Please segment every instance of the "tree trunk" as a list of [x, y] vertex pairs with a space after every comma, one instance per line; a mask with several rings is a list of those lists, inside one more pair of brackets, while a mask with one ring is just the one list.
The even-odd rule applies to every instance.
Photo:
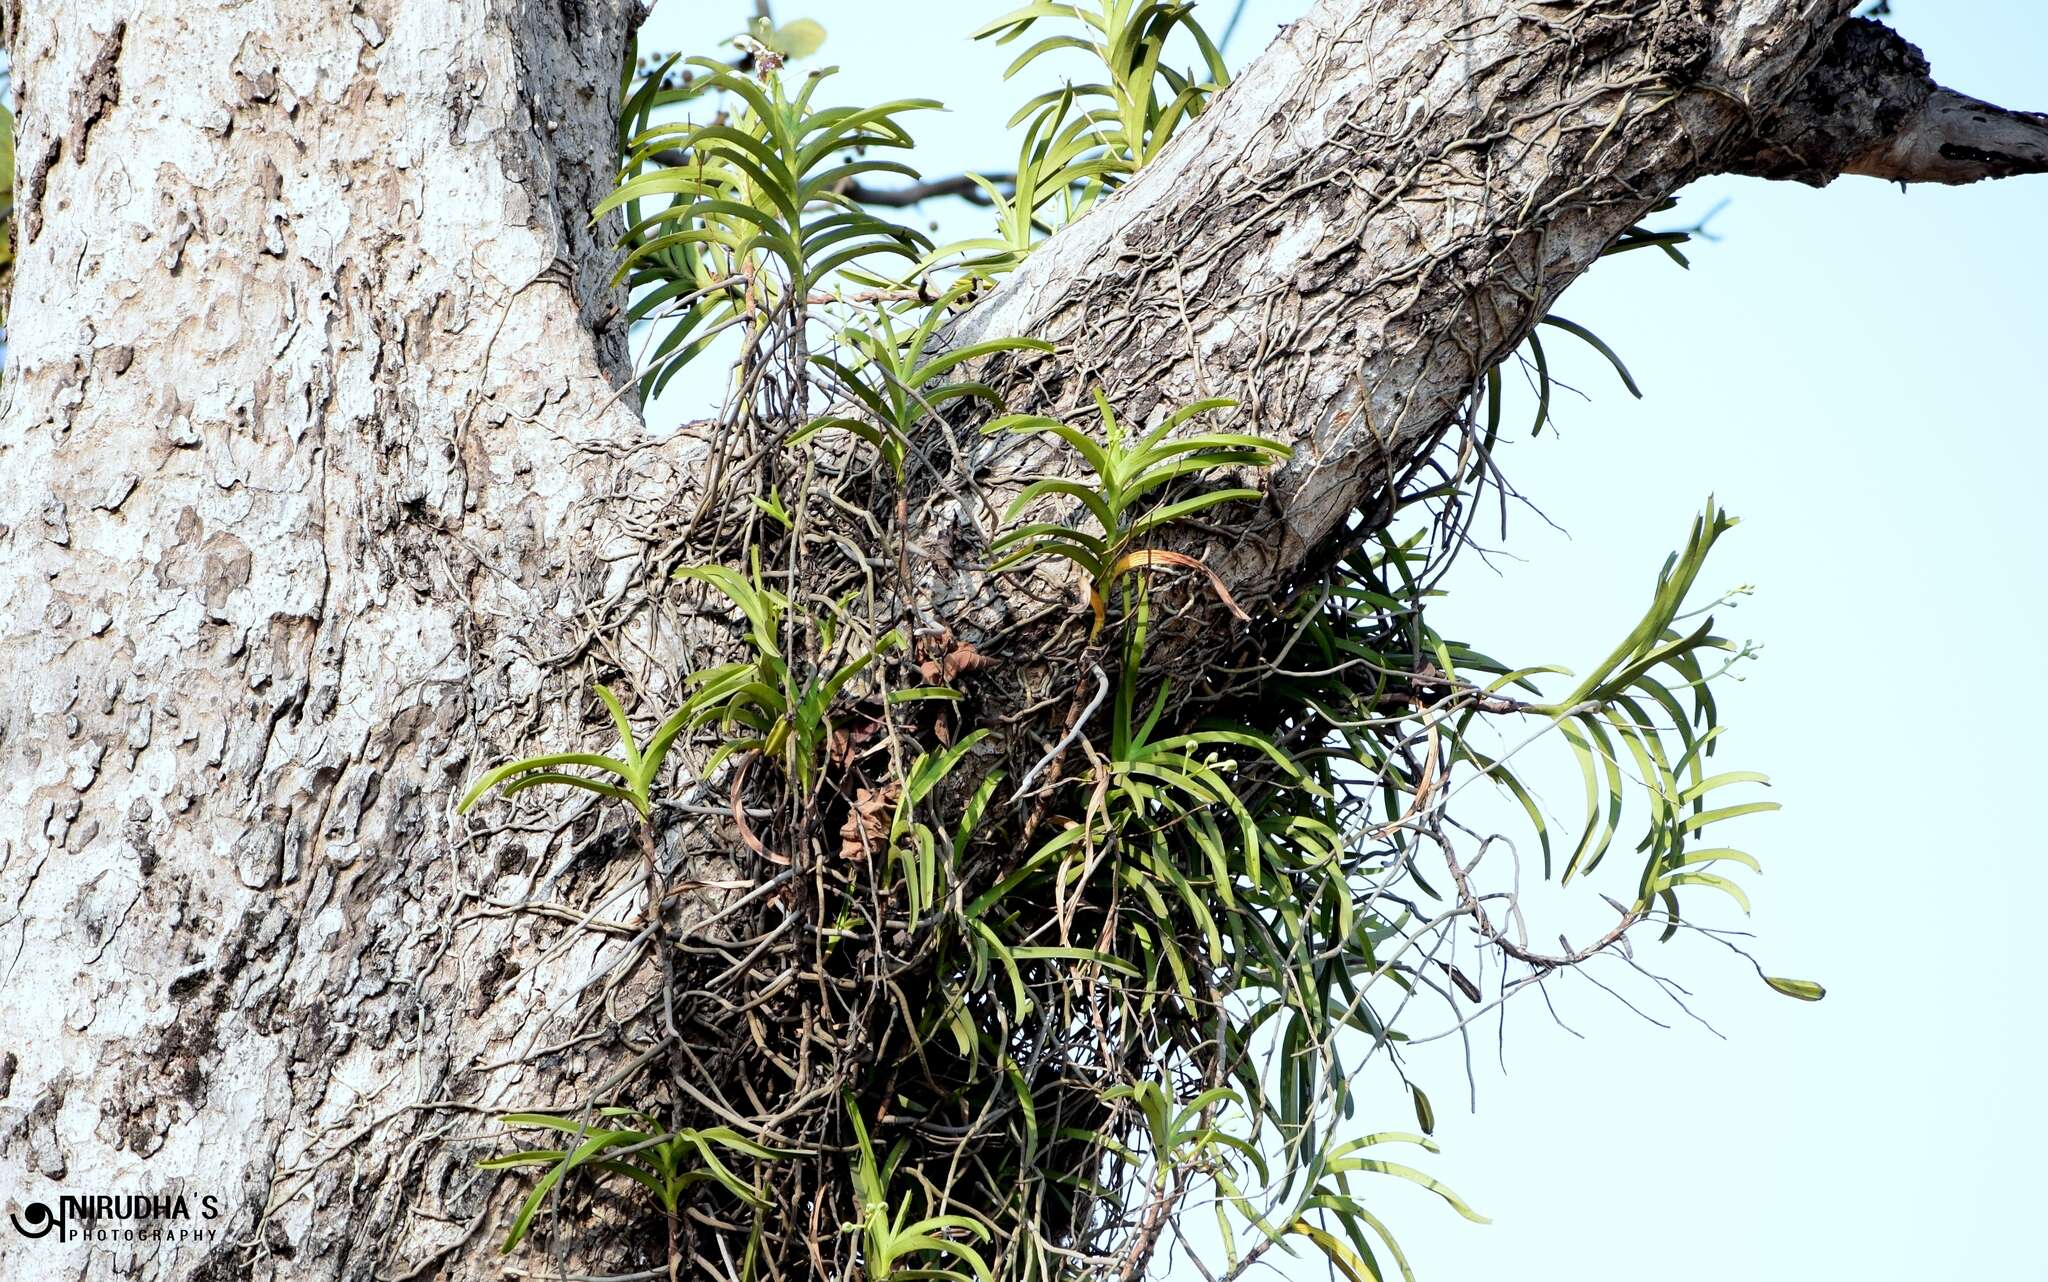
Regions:
[[[474, 1170], [483, 1113], [615, 1066], [589, 1023], [548, 1022], [617, 948], [514, 907], [541, 899], [633, 933], [635, 873], [608, 853], [580, 809], [555, 829], [472, 838], [450, 815], [464, 779], [505, 752], [576, 733], [587, 676], [679, 670], [679, 630], [645, 589], [667, 569], [651, 515], [700, 489], [689, 444], [649, 445], [621, 389], [629, 371], [606, 230], [586, 219], [613, 179], [617, 75], [633, 6], [624, 0], [204, 7], [151, 0], [19, 0], [8, 30], [19, 102], [18, 260], [0, 436], [0, 958], [0, 1156], [18, 1204], [75, 1192], [172, 1192], [220, 1198], [215, 1238], [190, 1245], [78, 1246], [0, 1235], [9, 1276], [494, 1277], [491, 1178]], [[1133, 417], [1207, 393], [1240, 397], [1251, 429], [1297, 445], [1259, 521], [1204, 554], [1240, 590], [1294, 574], [1454, 425], [1476, 382], [1621, 231], [1693, 177], [1735, 168], [1822, 181], [1844, 171], [1952, 181], [2042, 169], [2043, 122], [1938, 93], [1894, 37], [1842, 22], [1843, 0], [1734, 0], [1570, 6], [1467, 0], [1325, 0], [1281, 38], [1153, 169], [1046, 247], [963, 324], [970, 337], [1030, 333], [1060, 340], [1059, 379], [1014, 391], [1014, 409], [1059, 410], [1097, 382]], [[974, 574], [927, 579], [924, 597], [964, 616]]]
[[69, 1], [22, 6], [11, 39], [21, 118], [20, 253], [0, 436], [5, 770], [0, 853], [4, 1130], [9, 1192], [23, 1202], [79, 1191], [211, 1193], [226, 1209], [211, 1245], [111, 1249], [0, 1239], [6, 1276], [105, 1276], [116, 1262], [147, 1278], [243, 1274], [363, 1277], [462, 1237], [490, 1181], [438, 1140], [473, 1124], [426, 1101], [489, 1102], [475, 1066], [503, 1056], [523, 1024], [533, 929], [488, 905], [521, 885], [523, 842], [484, 849], [464, 841], [449, 806], [491, 724], [539, 715], [546, 656], [573, 646], [633, 564], [586, 570], [568, 550], [602, 546], [629, 512], [603, 499], [661, 482], [658, 459], [619, 452], [635, 420], [614, 398], [627, 364], [606, 232], [586, 225], [613, 178], [615, 100], [630, 3], [602, 0], [524, 7], [483, 3], [222, 6]]

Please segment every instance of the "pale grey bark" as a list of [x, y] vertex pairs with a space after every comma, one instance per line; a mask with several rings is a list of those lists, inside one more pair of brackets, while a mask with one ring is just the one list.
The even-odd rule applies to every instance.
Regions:
[[[485, 902], [518, 884], [516, 846], [490, 851], [460, 841], [448, 804], [479, 742], [478, 715], [539, 706], [537, 656], [571, 638], [605, 582], [567, 559], [607, 537], [607, 497], [634, 465], [610, 450], [637, 422], [612, 396], [626, 363], [604, 236], [586, 217], [611, 180], [612, 113], [628, 3], [190, 4], [72, 1], [23, 5], [10, 37], [21, 124], [20, 249], [0, 439], [0, 746], [0, 1026], [14, 1069], [0, 1117], [8, 1196], [182, 1188], [223, 1198], [222, 1237], [296, 1254], [253, 1253], [255, 1272], [366, 1277], [376, 1261], [417, 1261], [458, 1232], [402, 1210], [467, 1218], [482, 1205], [466, 1152], [425, 1147], [470, 1117], [406, 1111], [430, 1099], [479, 1099], [470, 1071], [520, 1027], [504, 956], [523, 954], [522, 925]], [[139, 1252], [28, 1242], [0, 1230], [0, 1275], [101, 1277]], [[189, 1276], [207, 1252], [143, 1247], [137, 1276]]]
[[[616, 394], [625, 354], [603, 239], [584, 219], [608, 180], [625, 0], [197, 7], [163, 0], [29, 0], [9, 21], [21, 122], [20, 255], [0, 438], [0, 754], [0, 1183], [19, 1201], [66, 1191], [193, 1189], [227, 1199], [220, 1249], [88, 1252], [0, 1236], [0, 1272], [83, 1277], [115, 1264], [139, 1277], [492, 1277], [486, 1181], [470, 1169], [479, 1114], [558, 1081], [519, 1057], [568, 1033], [539, 1019], [589, 974], [605, 935], [562, 937], [511, 911], [563, 847], [541, 832], [470, 842], [450, 815], [453, 792], [484, 759], [570, 731], [545, 720], [594, 664], [551, 661], [619, 648], [619, 627], [651, 628], [637, 592], [658, 577], [641, 510], [693, 492], [686, 451], [650, 448]], [[1240, 396], [1247, 424], [1300, 446], [1257, 526], [1210, 555], [1242, 587], [1283, 576], [1451, 424], [1474, 382], [1620, 230], [1690, 178], [1787, 150], [1822, 109], [1797, 98], [1848, 6], [1836, 0], [1576, 5], [1517, 0], [1326, 0], [1286, 34], [1157, 166], [1046, 249], [969, 319], [972, 331], [1057, 337], [1065, 376], [1029, 408], [1059, 408], [1095, 380], [1135, 413], [1204, 393]], [[1889, 124], [1859, 116], [1863, 141], [1801, 165], [1945, 180], [1972, 164], [1950, 100], [1923, 92]], [[597, 861], [550, 894], [626, 922], [631, 872]], [[1995, 153], [2017, 157], [2039, 133], [2006, 112]], [[634, 670], [674, 663], [674, 644], [654, 635]], [[547, 1074], [603, 1075], [573, 1047]]]

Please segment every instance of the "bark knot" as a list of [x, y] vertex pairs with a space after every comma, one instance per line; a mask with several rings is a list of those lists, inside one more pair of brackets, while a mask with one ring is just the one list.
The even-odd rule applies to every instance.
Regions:
[[1650, 64], [1653, 71], [1681, 85], [1696, 80], [1711, 58], [1714, 46], [1711, 30], [1695, 7], [1670, 13], [1660, 20], [1652, 36], [1650, 48]]

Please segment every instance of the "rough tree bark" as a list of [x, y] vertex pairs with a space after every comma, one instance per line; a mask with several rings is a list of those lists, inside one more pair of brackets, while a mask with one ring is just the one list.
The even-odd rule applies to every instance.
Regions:
[[[509, 920], [473, 916], [494, 869], [460, 841], [447, 805], [475, 745], [472, 707], [531, 698], [544, 653], [603, 587], [564, 569], [566, 546], [626, 514], [591, 500], [636, 487], [604, 447], [630, 429], [612, 394], [626, 367], [605, 234], [585, 224], [613, 178], [614, 101], [630, 3], [184, 6], [111, 2], [23, 6], [10, 27], [23, 159], [4, 453], [4, 787], [5, 1125], [10, 1196], [182, 1187], [223, 1199], [222, 1239], [265, 1241], [261, 1271], [367, 1277], [375, 1261], [420, 1258], [385, 1237], [421, 1184], [409, 1168], [425, 1116], [397, 1118], [338, 1163], [312, 1164], [396, 1106], [473, 1093], [454, 1081], [517, 1021], [492, 998], [526, 955]], [[9, 1236], [0, 1251], [51, 1276], [106, 1276], [82, 1251]], [[475, 1179], [444, 1153], [426, 1178], [457, 1215], [475, 1209]], [[142, 1249], [143, 1276], [193, 1276], [206, 1252]], [[259, 1225], [266, 1207], [300, 1181], [303, 1194]]]
[[[617, 391], [628, 370], [605, 233], [585, 218], [612, 178], [617, 70], [633, 5], [620, 1], [200, 5], [156, 0], [17, 0], [7, 22], [19, 103], [18, 263], [0, 445], [0, 1169], [17, 1204], [68, 1192], [191, 1190], [224, 1199], [219, 1241], [192, 1247], [63, 1248], [0, 1235], [6, 1276], [489, 1277], [488, 1182], [471, 1170], [475, 1114], [519, 1096], [524, 1069], [496, 1069], [592, 967], [594, 943], [554, 952], [555, 936], [501, 907], [531, 894], [548, 833], [479, 848], [449, 816], [461, 780], [507, 746], [532, 745], [582, 675], [557, 662], [626, 617], [662, 658], [659, 620], [621, 602], [658, 570], [638, 517], [693, 491], [688, 446], [651, 446]], [[1021, 332], [1059, 339], [1065, 381], [1030, 392], [1050, 409], [1097, 381], [1132, 414], [1206, 393], [1241, 397], [1254, 429], [1298, 444], [1259, 522], [1209, 557], [1241, 589], [1291, 574], [1455, 421], [1474, 383], [1620, 231], [1694, 177], [1729, 170], [1823, 182], [1843, 173], [1950, 182], [2048, 169], [2048, 123], [1936, 89], [1912, 49], [1833, 0], [1565, 3], [1536, 0], [1323, 0], [1127, 191], [1057, 238], [965, 322], [977, 337]]]

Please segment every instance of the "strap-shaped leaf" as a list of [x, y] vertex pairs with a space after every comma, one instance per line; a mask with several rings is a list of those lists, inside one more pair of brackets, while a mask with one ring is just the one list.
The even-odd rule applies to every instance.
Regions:
[[599, 754], [580, 752], [565, 752], [537, 756], [505, 764], [490, 771], [476, 781], [458, 802], [458, 813], [465, 812], [493, 787], [506, 780], [527, 772], [548, 770], [562, 765], [581, 765], [611, 773], [623, 780], [631, 780], [631, 769], [626, 763]]

